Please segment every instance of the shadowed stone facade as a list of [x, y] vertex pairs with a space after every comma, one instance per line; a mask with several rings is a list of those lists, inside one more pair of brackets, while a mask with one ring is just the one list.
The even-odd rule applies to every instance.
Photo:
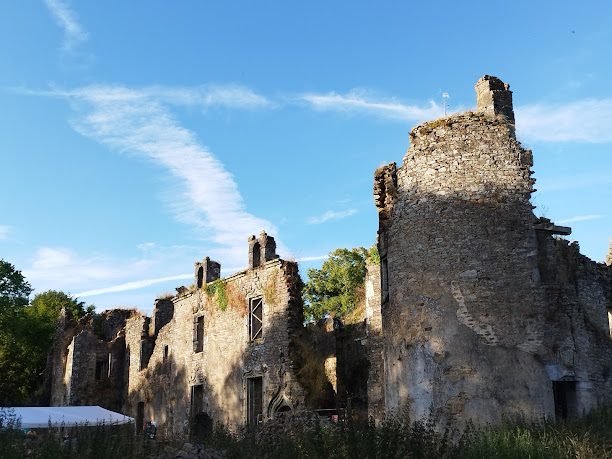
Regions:
[[310, 409], [336, 413], [347, 405], [378, 423], [390, 414], [407, 409], [413, 421], [432, 415], [441, 423], [462, 427], [469, 419], [478, 423], [497, 422], [504, 416], [519, 415], [536, 418], [577, 416], [612, 400], [612, 270], [609, 253], [607, 264], [593, 262], [580, 254], [578, 245], [561, 238], [572, 230], [534, 216], [530, 198], [534, 188], [532, 153], [516, 141], [510, 85], [489, 75], [476, 82], [477, 110], [419, 124], [410, 134], [411, 145], [399, 167], [394, 162], [375, 171], [374, 196], [379, 216], [378, 246], [381, 264], [368, 264], [362, 300], [346, 324], [335, 318], [304, 325], [300, 278], [297, 263], [277, 258], [274, 238], [264, 233], [248, 238], [248, 269], [221, 279], [221, 265], [207, 257], [194, 265], [194, 285], [177, 288], [177, 295], [157, 300], [150, 318], [136, 311], [114, 310], [81, 319], [78, 324], [63, 314], [48, 362], [52, 405], [97, 404], [136, 417], [138, 426], [155, 420], [161, 435], [180, 437], [218, 421], [232, 428], [264, 422], [282, 411]]
[[[195, 264], [194, 283], [191, 287], [178, 287], [176, 297], [157, 299], [150, 318], [136, 311], [119, 309], [108, 311], [99, 316], [87, 316], [77, 323], [65, 317], [61, 320], [50, 360], [52, 405], [74, 405], [95, 404], [126, 413], [136, 418], [139, 427], [148, 421], [155, 421], [162, 436], [184, 436], [194, 429], [207, 429], [215, 422], [222, 423], [234, 430], [243, 425], [258, 424], [286, 410], [324, 409], [328, 415], [353, 399], [360, 410], [367, 414], [368, 382], [367, 338], [365, 316], [357, 327], [335, 327], [332, 322], [304, 326], [301, 295], [302, 283], [296, 263], [277, 258], [275, 239], [264, 233], [248, 238], [249, 268], [224, 279], [220, 279], [220, 264], [207, 258]], [[378, 270], [370, 268], [368, 318], [377, 317], [380, 332], [380, 308], [375, 296], [379, 288]], [[358, 372], [354, 371], [354, 355], [362, 358]], [[378, 370], [372, 384], [382, 384], [382, 373]]]
[[577, 246], [556, 238], [571, 231], [533, 215], [530, 197], [533, 190], [532, 152], [523, 148], [515, 137], [510, 87], [495, 77], [485, 76], [476, 85], [478, 110], [428, 122], [414, 128], [410, 135], [411, 145], [399, 168], [394, 163], [376, 170], [374, 192], [379, 215], [379, 251], [381, 260], [386, 412], [408, 407], [414, 420], [432, 414], [442, 422], [461, 424], [469, 419], [479, 422], [496, 422], [506, 415], [561, 417], [582, 413], [612, 400], [612, 354], [607, 313], [612, 307], [611, 270], [580, 255]]

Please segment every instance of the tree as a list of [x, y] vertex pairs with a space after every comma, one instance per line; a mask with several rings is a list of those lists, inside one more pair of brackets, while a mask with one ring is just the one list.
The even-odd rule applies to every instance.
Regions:
[[27, 394], [29, 386], [29, 375], [27, 369], [28, 361], [27, 342], [24, 338], [28, 331], [24, 311], [28, 303], [28, 298], [32, 289], [23, 276], [13, 265], [0, 259], [0, 405], [6, 405], [20, 402]]
[[29, 400], [42, 383], [42, 374], [45, 368], [47, 355], [50, 350], [57, 321], [62, 308], [67, 308], [75, 318], [79, 318], [88, 312], [93, 312], [93, 306], [85, 307], [84, 303], [63, 292], [52, 290], [36, 295], [29, 305], [28, 298], [33, 290], [20, 272], [10, 263], [0, 260], [0, 405], [18, 405]]
[[32, 291], [30, 284], [26, 281], [21, 272], [16, 270], [14, 266], [0, 258], [0, 334], [4, 328], [3, 321], [10, 320], [10, 318], [19, 313], [28, 303], [28, 298]]
[[366, 261], [369, 257], [368, 252], [364, 247], [349, 249], [337, 249], [331, 253], [320, 269], [308, 269], [308, 281], [304, 287], [305, 313], [306, 318], [317, 320], [329, 316], [343, 318], [357, 307], [359, 300], [358, 291], [363, 285], [366, 272]]
[[61, 310], [65, 308], [69, 310], [74, 318], [79, 318], [86, 314], [94, 311], [94, 306], [91, 305], [86, 308], [84, 303], [61, 291], [49, 290], [35, 296], [30, 304], [26, 309], [29, 316], [42, 321], [55, 324], [59, 315]]

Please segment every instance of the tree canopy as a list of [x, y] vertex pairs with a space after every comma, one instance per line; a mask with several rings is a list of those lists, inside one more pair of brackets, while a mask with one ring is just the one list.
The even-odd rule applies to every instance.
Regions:
[[306, 319], [320, 319], [329, 316], [342, 318], [356, 309], [361, 299], [358, 293], [362, 287], [365, 279], [367, 260], [377, 263], [378, 255], [375, 246], [370, 249], [366, 249], [362, 247], [350, 249], [337, 249], [329, 254], [329, 258], [325, 261], [320, 269], [308, 269], [308, 281], [305, 285], [303, 292], [305, 303], [304, 311]]
[[27, 303], [33, 290], [20, 271], [16, 270], [14, 265], [0, 259], [0, 405], [17, 405], [30, 401], [35, 391], [41, 386], [43, 373], [46, 363], [46, 358], [51, 346], [56, 325], [61, 309], [66, 308], [70, 310], [74, 317], [78, 318], [93, 310], [93, 306], [85, 308], [84, 303], [62, 292], [52, 290], [36, 295], [31, 303]]

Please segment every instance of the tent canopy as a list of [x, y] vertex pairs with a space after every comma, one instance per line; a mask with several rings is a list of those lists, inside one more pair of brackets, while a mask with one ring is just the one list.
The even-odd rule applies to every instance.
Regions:
[[64, 406], [60, 407], [25, 407], [3, 408], [13, 411], [19, 420], [22, 428], [48, 428], [50, 423], [53, 427], [65, 426], [70, 427], [80, 425], [87, 425], [91, 426], [104, 424], [109, 425], [114, 425], [125, 424], [134, 422], [133, 418], [103, 408], [98, 406]]

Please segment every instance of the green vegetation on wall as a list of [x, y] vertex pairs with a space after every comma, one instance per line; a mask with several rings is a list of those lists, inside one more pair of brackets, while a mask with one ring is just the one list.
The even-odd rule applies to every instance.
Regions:
[[225, 281], [221, 279], [218, 279], [205, 285], [205, 291], [209, 298], [214, 297], [215, 300], [218, 306], [221, 311], [226, 311], [228, 305], [228, 301], [227, 286]]

